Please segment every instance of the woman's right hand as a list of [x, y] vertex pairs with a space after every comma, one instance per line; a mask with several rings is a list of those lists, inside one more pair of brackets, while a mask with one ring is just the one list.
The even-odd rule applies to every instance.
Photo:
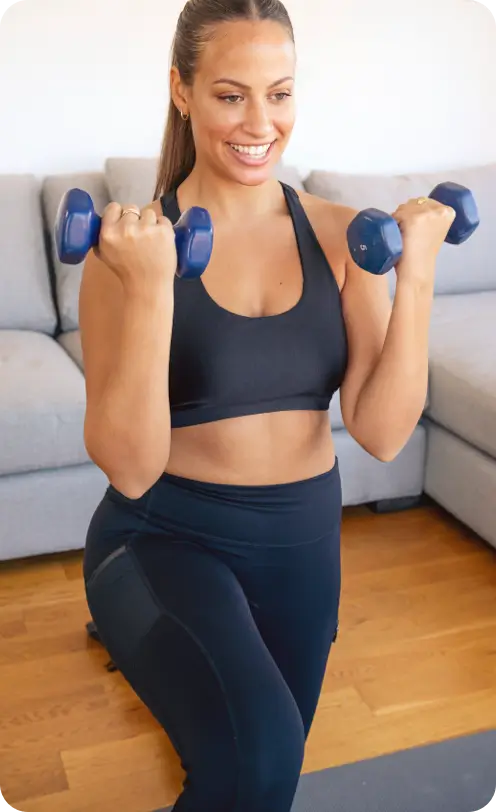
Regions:
[[[175, 235], [171, 221], [164, 216], [157, 216], [151, 207], [141, 210], [136, 205], [124, 206], [112, 201], [106, 207], [103, 212], [98, 246], [94, 248], [97, 258], [103, 261], [116, 275], [121, 281], [124, 287], [133, 290], [146, 288], [148, 292], [155, 285], [160, 287], [167, 283], [172, 284], [177, 267], [177, 254], [175, 242]], [[140, 215], [130, 212], [122, 216], [123, 209], [131, 208]]]

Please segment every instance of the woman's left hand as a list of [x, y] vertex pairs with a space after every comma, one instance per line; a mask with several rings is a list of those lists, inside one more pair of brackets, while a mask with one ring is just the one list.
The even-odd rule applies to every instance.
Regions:
[[414, 198], [399, 206], [392, 216], [398, 223], [403, 239], [403, 254], [396, 266], [397, 279], [414, 281], [418, 283], [433, 282], [437, 255], [456, 217], [456, 213], [454, 209], [430, 198]]

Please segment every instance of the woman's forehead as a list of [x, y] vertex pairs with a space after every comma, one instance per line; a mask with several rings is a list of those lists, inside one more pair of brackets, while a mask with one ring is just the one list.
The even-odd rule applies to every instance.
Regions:
[[270, 21], [241, 21], [234, 23], [223, 23], [216, 28], [213, 37], [206, 42], [197, 68], [206, 79], [214, 81], [223, 77], [231, 78], [243, 81], [242, 73], [245, 79], [250, 75], [257, 77], [258, 81], [265, 77], [269, 83], [287, 75], [291, 75], [294, 69], [295, 55], [294, 45], [288, 32], [281, 24]]

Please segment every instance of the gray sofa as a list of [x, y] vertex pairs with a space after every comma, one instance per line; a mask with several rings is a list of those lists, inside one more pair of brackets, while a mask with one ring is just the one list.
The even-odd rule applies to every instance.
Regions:
[[[102, 172], [47, 177], [40, 181], [30, 175], [0, 176], [0, 561], [83, 548], [89, 520], [109, 481], [88, 457], [83, 440], [85, 401], [84, 374], [78, 328], [78, 297], [82, 267], [61, 266], [55, 254], [51, 235], [56, 211], [63, 193], [74, 185], [89, 191], [99, 213], [110, 199], [146, 205], [153, 194], [156, 166], [155, 159], [108, 159]], [[329, 412], [342, 474], [345, 506], [429, 495], [496, 548], [496, 267], [489, 238], [496, 218], [496, 165], [461, 170], [399, 177], [351, 176], [316, 170], [303, 180], [290, 167], [278, 166], [277, 175], [298, 188], [360, 208], [374, 206], [391, 212], [403, 199], [428, 193], [441, 180], [455, 180], [472, 188], [479, 204], [482, 222], [476, 234], [461, 247], [444, 245], [439, 259], [431, 332], [429, 396], [424, 414], [406, 447], [392, 463], [382, 463], [369, 456], [348, 434], [343, 424], [337, 395]], [[395, 274], [389, 274], [393, 294]]]

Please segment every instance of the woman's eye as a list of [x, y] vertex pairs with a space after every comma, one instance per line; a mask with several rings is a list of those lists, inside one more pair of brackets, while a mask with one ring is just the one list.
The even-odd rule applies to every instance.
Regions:
[[[224, 97], [220, 97], [222, 101], [224, 101], [230, 104], [236, 104], [239, 100], [243, 101], [243, 97], [239, 95], [235, 94], [231, 94]], [[290, 98], [292, 94], [287, 92], [281, 92], [274, 94], [272, 98], [276, 99], [278, 102], [283, 101], [287, 98]]]
[[242, 97], [238, 95], [230, 95], [225, 97], [221, 97], [222, 100], [232, 104], [236, 103], [237, 98], [238, 99], [242, 99]]

